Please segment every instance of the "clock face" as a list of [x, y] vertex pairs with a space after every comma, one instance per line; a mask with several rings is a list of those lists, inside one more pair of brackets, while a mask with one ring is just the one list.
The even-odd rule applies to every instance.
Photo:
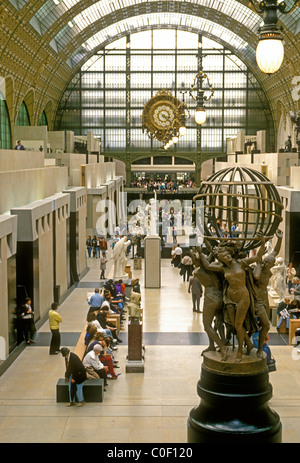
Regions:
[[160, 102], [155, 105], [154, 106], [152, 110], [149, 115], [152, 120], [153, 125], [162, 130], [167, 129], [172, 126], [173, 121], [175, 116], [174, 112], [174, 108], [169, 104], [166, 102]]
[[169, 130], [172, 130], [178, 126], [178, 119], [182, 115], [181, 103], [177, 98], [172, 95], [171, 91], [161, 90], [145, 104], [143, 111], [142, 120], [143, 118], [142, 127], [143, 131], [145, 130], [150, 138], [155, 138], [160, 141], [164, 139]]

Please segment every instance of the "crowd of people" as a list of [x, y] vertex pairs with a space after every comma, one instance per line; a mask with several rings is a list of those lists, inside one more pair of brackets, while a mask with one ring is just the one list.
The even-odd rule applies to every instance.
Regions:
[[105, 236], [99, 236], [93, 235], [93, 238], [90, 234], [87, 238], [86, 243], [87, 250], [89, 259], [90, 257], [99, 258], [105, 254], [106, 256], [108, 246], [107, 243]]
[[165, 179], [165, 180], [160, 179], [153, 181], [145, 178], [137, 181], [132, 181], [130, 185], [131, 188], [147, 188], [147, 191], [152, 192], [152, 191], [163, 192], [174, 192], [174, 193], [178, 192], [179, 187], [190, 188], [195, 188], [196, 186], [194, 180], [179, 180], [173, 181]]
[[123, 342], [118, 335], [117, 325], [113, 320], [113, 315], [119, 315], [121, 323], [120, 328], [125, 328], [122, 324], [126, 316], [126, 304], [128, 300], [125, 293], [125, 284], [120, 280], [115, 282], [111, 279], [104, 281], [103, 289], [96, 288], [93, 294], [88, 299], [88, 310], [86, 319], [87, 323], [86, 332], [84, 341], [85, 345], [85, 350], [82, 361], [76, 354], [72, 353], [66, 348], [62, 348], [61, 352], [66, 361], [66, 371], [65, 376], [69, 383], [69, 401], [66, 406], [76, 405], [81, 407], [84, 403], [84, 398], [82, 385], [86, 379], [97, 379], [102, 378], [104, 382], [104, 391], [106, 391], [108, 386], [108, 379], [117, 380], [120, 374], [115, 371], [119, 368], [119, 362], [116, 358], [116, 353], [119, 344]]

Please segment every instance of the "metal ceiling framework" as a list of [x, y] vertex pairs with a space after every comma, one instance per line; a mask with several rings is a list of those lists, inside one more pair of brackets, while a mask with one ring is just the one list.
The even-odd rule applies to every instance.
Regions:
[[[146, 1], [135, 0], [4, 0], [5, 5], [15, 12], [14, 23], [10, 28], [11, 34], [0, 49], [0, 60], [5, 53], [10, 41], [21, 27], [31, 32], [40, 45], [29, 55], [28, 72], [44, 52], [46, 47], [52, 60], [43, 60], [43, 77], [37, 105], [41, 107], [54, 80], [56, 85], [61, 85], [60, 94], [62, 95], [68, 83], [79, 68], [96, 52], [104, 46], [127, 34], [153, 28], [175, 28], [200, 33], [232, 50], [251, 70], [266, 91], [270, 86], [270, 78], [258, 71], [255, 60], [255, 49], [257, 41], [257, 29], [263, 20], [249, 6], [247, 0], [194, 0], [184, 1], [150, 0]], [[300, 20], [300, 8], [298, 7], [289, 15], [279, 15], [279, 21], [284, 27], [287, 52], [296, 57], [300, 57], [299, 40], [295, 40], [295, 36], [298, 32]], [[290, 89], [285, 73], [279, 70], [270, 87], [280, 87], [291, 104]], [[66, 79], [56, 79], [60, 72], [63, 67]], [[22, 83], [19, 90], [18, 104], [22, 96]], [[25, 87], [26, 75], [23, 75], [23, 84]], [[288, 5], [292, 0], [286, 0]]]

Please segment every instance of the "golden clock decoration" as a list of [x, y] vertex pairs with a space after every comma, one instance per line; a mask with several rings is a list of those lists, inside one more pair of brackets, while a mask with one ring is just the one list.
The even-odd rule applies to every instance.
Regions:
[[182, 102], [174, 96], [172, 95], [172, 91], [163, 90], [159, 91], [145, 104], [142, 115], [142, 130], [146, 132], [150, 138], [155, 138], [162, 142], [165, 138], [167, 133], [178, 129], [180, 124], [180, 119], [184, 114], [184, 110], [182, 106]]

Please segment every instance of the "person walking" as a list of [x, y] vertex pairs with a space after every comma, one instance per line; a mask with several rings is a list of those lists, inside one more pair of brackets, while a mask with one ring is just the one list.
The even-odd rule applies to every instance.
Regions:
[[173, 260], [174, 267], [179, 267], [179, 264], [181, 264], [182, 256], [182, 249], [179, 244], [175, 247], [174, 254], [175, 256]]
[[77, 407], [83, 406], [84, 402], [83, 388], [84, 382], [87, 378], [85, 367], [80, 359], [76, 354], [71, 352], [67, 347], [63, 347], [60, 351], [62, 355], [65, 359], [66, 368], [65, 377], [69, 384], [69, 403], [65, 406], [70, 406], [75, 405], [75, 400], [77, 396]]
[[106, 265], [108, 261], [106, 257], [106, 253], [104, 252], [103, 251], [102, 256], [100, 259], [100, 268], [101, 272], [100, 276], [100, 280], [106, 278], [105, 275]]
[[200, 298], [202, 297], [203, 293], [202, 286], [198, 278], [194, 276], [192, 276], [189, 281], [189, 285], [188, 290], [189, 293], [192, 292], [193, 312], [201, 312], [200, 309]]
[[90, 235], [89, 235], [86, 241], [86, 245], [88, 253], [88, 258], [91, 258], [92, 252], [92, 239]]
[[62, 321], [62, 317], [58, 314], [58, 303], [54, 302], [53, 304], [52, 302], [51, 308], [48, 313], [50, 330], [51, 330], [52, 336], [50, 344], [49, 355], [55, 355], [59, 353], [60, 347], [61, 338], [60, 336], [59, 325]]
[[183, 278], [184, 283], [187, 277], [187, 282], [188, 282], [193, 271], [193, 264], [191, 256], [188, 254], [187, 254], [182, 258], [181, 265], [180, 273], [183, 277]]

